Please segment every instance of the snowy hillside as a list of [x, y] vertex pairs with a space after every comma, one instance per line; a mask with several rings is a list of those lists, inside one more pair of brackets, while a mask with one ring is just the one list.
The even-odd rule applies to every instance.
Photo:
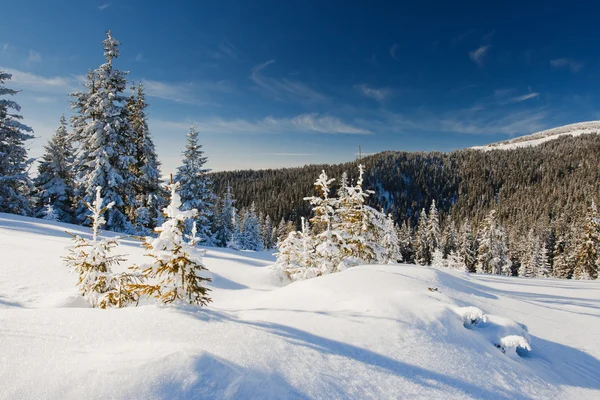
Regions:
[[[64, 230], [86, 232], [83, 228], [0, 213], [0, 399], [42, 398], [46, 399], [119, 398], [161, 399], [204, 398], [351, 398], [362, 399], [407, 398], [592, 399], [600, 397], [600, 281], [543, 280], [469, 274], [412, 265], [362, 266], [338, 273], [281, 287], [268, 268], [273, 261], [271, 254], [210, 249], [204, 260], [213, 277], [210, 307], [161, 307], [149, 304], [123, 309], [89, 309], [75, 290], [76, 277], [68, 272], [61, 259], [69, 242]], [[130, 240], [120, 249], [133, 262], [142, 262], [144, 251]], [[522, 345], [517, 353], [511, 345]]]
[[535, 146], [548, 141], [553, 140], [565, 135], [576, 136], [584, 134], [596, 134], [600, 132], [600, 121], [590, 121], [572, 124], [542, 131], [529, 135], [523, 136], [508, 140], [490, 144], [488, 145], [471, 147], [474, 149], [486, 151], [493, 150], [508, 150], [517, 148]]

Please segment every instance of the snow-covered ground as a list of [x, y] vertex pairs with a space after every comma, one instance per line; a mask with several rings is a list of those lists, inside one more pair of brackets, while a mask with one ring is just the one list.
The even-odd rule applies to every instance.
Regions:
[[535, 146], [558, 138], [567, 135], [574, 137], [584, 134], [598, 134], [600, 131], [600, 121], [587, 121], [589, 122], [584, 122], [566, 125], [538, 132], [533, 134], [522, 136], [512, 139], [482, 146], [476, 146], [471, 148], [473, 149], [485, 151], [496, 150], [509, 150], [518, 148]]
[[[0, 213], [0, 399], [62, 399], [137, 398], [141, 399], [218, 398], [334, 398], [376, 399], [395, 398], [600, 399], [600, 282], [526, 279], [478, 275], [408, 265], [362, 266], [341, 273], [283, 286], [274, 280], [268, 266], [274, 261], [270, 254], [210, 249], [204, 260], [212, 275], [213, 303], [208, 307], [160, 307], [147, 303], [135, 308], [104, 310], [87, 308], [75, 289], [76, 277], [68, 272], [61, 259], [69, 242], [63, 230], [80, 231], [85, 229]], [[507, 348], [504, 353], [494, 345], [509, 336], [519, 335], [531, 343], [531, 351]], [[143, 250], [130, 240], [121, 249], [132, 261], [143, 262]], [[479, 310], [463, 308], [475, 306], [487, 314], [480, 323], [470, 326], [470, 321], [480, 319]]]

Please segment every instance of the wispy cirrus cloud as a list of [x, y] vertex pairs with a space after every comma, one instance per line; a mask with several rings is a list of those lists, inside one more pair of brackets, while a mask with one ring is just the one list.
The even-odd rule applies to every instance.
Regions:
[[359, 91], [363, 96], [373, 99], [377, 101], [382, 102], [388, 98], [392, 93], [391, 89], [385, 88], [372, 88], [365, 84], [358, 85], [354, 85], [355, 89]]
[[42, 57], [40, 53], [32, 50], [29, 50], [29, 53], [26, 61], [26, 65], [30, 65], [43, 62], [42, 61]]
[[487, 53], [488, 53], [491, 46], [489, 45], [484, 45], [468, 53], [471, 60], [481, 67], [483, 67], [485, 58]]
[[411, 131], [442, 132], [477, 135], [496, 134], [516, 135], [533, 133], [542, 130], [547, 127], [546, 121], [548, 114], [544, 108], [531, 110], [509, 111], [504, 112], [496, 109], [490, 109], [475, 106], [438, 113], [427, 110], [419, 110], [412, 114], [388, 113], [383, 127], [390, 131], [406, 132]]
[[472, 35], [472, 34], [476, 31], [472, 29], [467, 31], [466, 31], [454, 37], [450, 40], [450, 45], [451, 49], [456, 47], [468, 37]]
[[257, 134], [313, 133], [338, 134], [355, 134], [364, 135], [373, 133], [370, 130], [344, 122], [337, 117], [315, 113], [299, 114], [291, 118], [279, 118], [271, 116], [256, 120], [213, 118], [188, 122], [178, 122], [157, 120], [152, 123], [158, 125], [163, 129], [169, 129], [186, 130], [192, 123], [197, 127], [199, 131], [214, 134], [238, 134], [242, 133]]
[[274, 78], [263, 75], [263, 71], [269, 66], [275, 63], [275, 60], [270, 60], [253, 68], [251, 74], [252, 81], [256, 84], [259, 89], [277, 100], [282, 101], [297, 100], [307, 102], [323, 102], [327, 100], [326, 96], [313, 89], [309, 86], [301, 82], [284, 78]]
[[232, 85], [229, 81], [223, 80], [219, 81], [185, 82], [168, 82], [153, 80], [143, 79], [142, 82], [148, 96], [184, 103], [200, 105], [214, 105], [217, 103], [212, 99], [212, 95], [216, 93], [230, 93], [234, 90]]
[[539, 97], [540, 93], [531, 91], [531, 87], [528, 93], [521, 95], [515, 95], [516, 89], [514, 88], [509, 88], [507, 89], [498, 89], [494, 91], [494, 97], [498, 104], [502, 105], [518, 103]]
[[220, 43], [218, 47], [218, 51], [215, 51], [214, 58], [220, 59], [221, 58], [228, 58], [234, 60], [238, 60], [242, 54], [241, 51], [228, 40], [224, 38]]
[[559, 69], [567, 69], [574, 73], [575, 73], [582, 69], [584, 65], [582, 63], [570, 58], [557, 58], [559, 59], [554, 59], [549, 62], [552, 67]]
[[105, 3], [97, 7], [98, 9], [102, 11], [110, 7], [112, 5], [109, 3]]
[[390, 53], [391, 57], [395, 59], [395, 60], [399, 60], [398, 53], [399, 48], [399, 44], [397, 43], [396, 43], [392, 45], [390, 49]]

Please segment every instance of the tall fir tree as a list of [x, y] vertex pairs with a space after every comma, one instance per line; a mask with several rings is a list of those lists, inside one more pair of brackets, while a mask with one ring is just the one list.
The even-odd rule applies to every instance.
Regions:
[[475, 236], [473, 232], [470, 224], [467, 219], [463, 225], [459, 254], [468, 272], [472, 273], [476, 272], [477, 256], [477, 248], [478, 248]]
[[424, 208], [421, 211], [415, 236], [415, 260], [417, 264], [422, 265], [431, 265], [432, 260], [432, 256], [431, 245], [429, 241], [428, 226], [428, 218]]
[[216, 224], [215, 229], [215, 237], [217, 245], [225, 248], [232, 240], [234, 232], [235, 214], [235, 206], [234, 208], [235, 200], [230, 185], [228, 184], [224, 195], [220, 202], [221, 203], [215, 220]]
[[135, 203], [130, 203], [128, 212], [129, 218], [135, 222], [137, 233], [147, 234], [163, 222], [162, 210], [167, 204], [165, 193], [160, 183], [160, 164], [149, 128], [145, 109], [149, 106], [146, 102], [144, 88], [142, 83], [132, 87], [132, 93], [128, 99], [127, 104], [129, 119], [134, 147], [133, 160], [130, 170], [134, 177]]
[[427, 221], [428, 222], [427, 229], [427, 236], [430, 248], [431, 254], [437, 250], [441, 249], [441, 233], [439, 219], [439, 215], [436, 204], [434, 199], [431, 204]]
[[404, 263], [415, 264], [414, 256], [415, 257], [413, 245], [413, 235], [412, 230], [410, 225], [410, 221], [405, 220], [402, 224], [398, 234], [399, 244], [400, 248], [400, 252], [402, 256], [402, 262]]
[[[212, 191], [210, 179], [208, 175], [209, 169], [204, 167], [208, 159], [205, 155], [201, 145], [198, 141], [198, 133], [195, 127], [192, 125], [187, 135], [187, 143], [183, 155], [182, 165], [178, 167], [175, 179], [181, 186], [180, 190], [182, 203], [182, 210], [197, 209], [198, 213], [194, 220], [197, 222], [198, 234], [204, 245], [214, 245], [215, 239], [212, 232], [210, 219], [214, 205], [215, 197]], [[191, 228], [192, 220], [188, 220], [186, 225], [188, 233]]]
[[28, 170], [34, 159], [28, 159], [25, 142], [34, 138], [31, 128], [21, 123], [22, 116], [18, 114], [21, 109], [17, 103], [4, 97], [16, 95], [19, 91], [5, 87], [5, 82], [13, 78], [11, 74], [0, 71], [0, 212], [28, 215], [32, 214], [31, 206], [28, 197], [31, 193], [32, 185], [28, 175]]
[[38, 169], [38, 174], [34, 181], [36, 192], [36, 216], [46, 216], [49, 205], [55, 214], [58, 221], [67, 222], [72, 222], [73, 218], [74, 184], [73, 170], [74, 150], [68, 137], [66, 120], [63, 114], [60, 120], [60, 124], [55, 133], [50, 139], [45, 147], [45, 152], [39, 160]]
[[496, 222], [495, 210], [491, 210], [487, 217], [483, 222], [479, 232], [478, 248], [477, 271], [482, 273], [510, 275], [510, 271], [511, 265], [508, 253], [508, 249], [506, 243], [506, 236], [504, 231], [500, 225]]
[[442, 250], [444, 258], [447, 258], [450, 254], [458, 251], [458, 235], [456, 230], [456, 226], [453, 219], [450, 217], [444, 228], [441, 241]]
[[244, 212], [242, 237], [241, 250], [249, 250], [260, 251], [264, 250], [260, 229], [259, 219], [256, 213], [256, 209], [254, 203], [253, 203], [250, 208]]
[[119, 55], [119, 42], [113, 38], [109, 30], [103, 43], [106, 62], [94, 71], [90, 71], [85, 85], [88, 91], [72, 93], [72, 107], [77, 114], [71, 119], [72, 129], [71, 140], [80, 144], [74, 166], [77, 181], [80, 183], [77, 189], [80, 199], [75, 214], [76, 221], [83, 224], [91, 213], [84, 204], [91, 204], [95, 187], [105, 187], [105, 200], [115, 205], [107, 211], [106, 229], [115, 231], [133, 233], [134, 229], [133, 222], [127, 212], [128, 205], [135, 201], [134, 183], [135, 179], [131, 171], [133, 163], [134, 143], [129, 122], [128, 110], [126, 106], [127, 97], [123, 94], [126, 88], [126, 73], [113, 67], [113, 62]]
[[600, 265], [600, 220], [595, 202], [592, 201], [582, 226], [582, 230], [578, 239], [575, 251], [573, 279], [584, 280], [597, 279]]

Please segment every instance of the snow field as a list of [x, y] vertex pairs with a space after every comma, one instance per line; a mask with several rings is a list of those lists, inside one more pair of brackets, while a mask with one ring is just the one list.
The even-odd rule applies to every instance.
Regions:
[[[210, 271], [213, 302], [208, 307], [178, 306], [161, 307], [145, 301], [139, 307], [105, 310], [87, 308], [75, 288], [76, 276], [68, 272], [61, 258], [70, 242], [64, 230], [86, 233], [85, 228], [0, 214], [0, 373], [0, 399], [33, 398], [66, 399], [95, 398], [144, 399], [229, 398], [361, 398], [476, 398], [509, 399], [522, 398], [591, 399], [600, 397], [600, 282], [515, 278], [467, 273], [408, 265], [365, 265], [335, 274], [282, 286], [269, 268], [274, 259], [270, 254], [209, 248], [203, 260]], [[129, 262], [145, 263], [144, 250], [133, 240], [124, 241], [119, 253], [128, 254]], [[524, 351], [515, 352], [514, 344], [521, 344]]]

